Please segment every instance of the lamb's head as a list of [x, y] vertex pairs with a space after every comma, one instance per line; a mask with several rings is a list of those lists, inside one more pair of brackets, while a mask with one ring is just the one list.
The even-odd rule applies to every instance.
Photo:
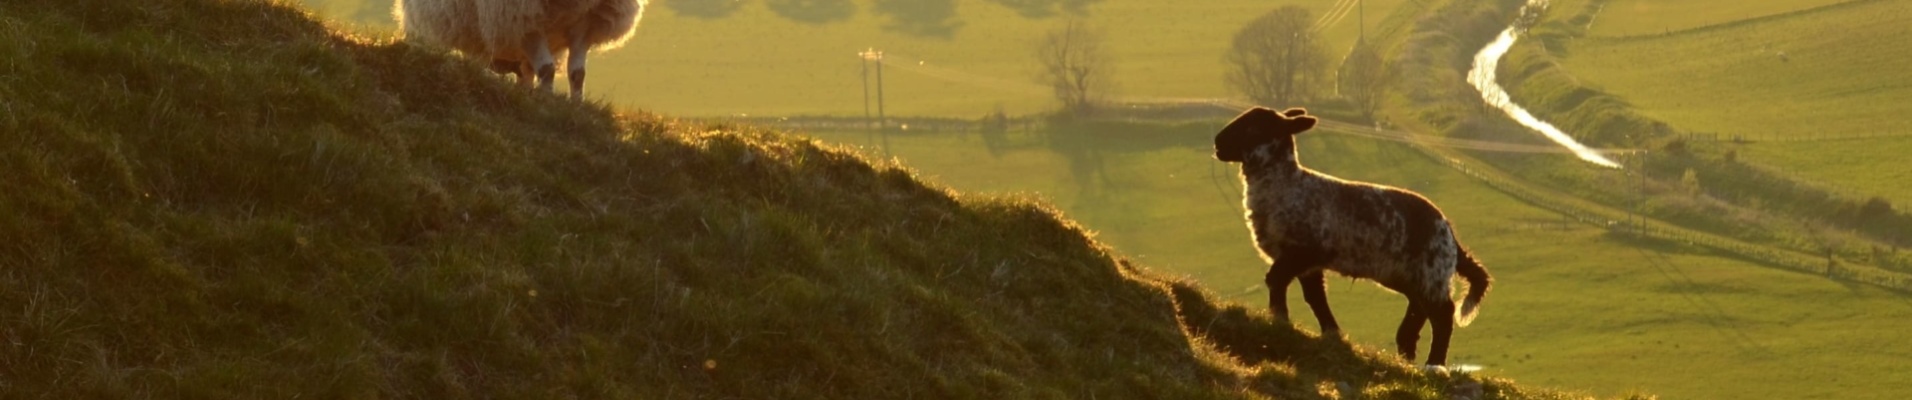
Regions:
[[1293, 161], [1295, 143], [1294, 135], [1311, 129], [1318, 123], [1317, 119], [1306, 115], [1305, 109], [1293, 108], [1280, 112], [1264, 107], [1255, 107], [1242, 113], [1221, 130], [1215, 138], [1215, 158], [1222, 161], [1248, 163], [1251, 157], [1261, 154], [1265, 157], [1284, 157]]

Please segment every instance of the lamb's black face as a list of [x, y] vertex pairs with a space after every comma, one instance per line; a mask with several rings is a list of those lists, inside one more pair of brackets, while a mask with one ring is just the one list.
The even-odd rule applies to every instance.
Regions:
[[1278, 152], [1291, 152], [1294, 144], [1293, 135], [1306, 131], [1314, 127], [1318, 122], [1314, 117], [1306, 115], [1305, 108], [1292, 108], [1279, 113], [1264, 107], [1256, 107], [1242, 113], [1221, 130], [1215, 138], [1215, 158], [1227, 162], [1245, 162], [1248, 153], [1265, 144], [1274, 143], [1280, 148], [1270, 150]]

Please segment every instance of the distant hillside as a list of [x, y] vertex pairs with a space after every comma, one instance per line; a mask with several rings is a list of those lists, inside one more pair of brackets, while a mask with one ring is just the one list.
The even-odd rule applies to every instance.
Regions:
[[1114, 256], [1065, 217], [1027, 199], [967, 196], [921, 183], [908, 170], [758, 128], [701, 124], [523, 92], [466, 61], [402, 44], [342, 36], [277, 2], [232, 0], [12, 0], [0, 6], [0, 228], [0, 397], [47, 398], [1387, 398], [1566, 398], [1571, 395], [1518, 388], [1505, 380], [1421, 372], [1390, 355], [1270, 324], [1260, 309], [1220, 304], [1189, 283], [1162, 278]]

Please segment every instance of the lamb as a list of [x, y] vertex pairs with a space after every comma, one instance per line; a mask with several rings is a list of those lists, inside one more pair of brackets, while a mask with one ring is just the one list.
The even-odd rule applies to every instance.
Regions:
[[[1242, 164], [1248, 224], [1258, 249], [1271, 266], [1265, 277], [1272, 315], [1277, 321], [1288, 322], [1286, 290], [1291, 281], [1300, 278], [1304, 298], [1321, 324], [1323, 335], [1338, 336], [1340, 330], [1327, 303], [1324, 269], [1354, 278], [1371, 280], [1408, 298], [1408, 306], [1396, 337], [1400, 353], [1412, 362], [1422, 325], [1432, 319], [1433, 335], [1427, 365], [1444, 366], [1453, 325], [1467, 326], [1473, 319], [1492, 279], [1485, 269], [1458, 241], [1450, 223], [1433, 203], [1417, 193], [1397, 188], [1339, 179], [1301, 166], [1297, 158], [1295, 135], [1315, 127], [1317, 120], [1300, 107], [1279, 112], [1257, 106], [1239, 115], [1215, 136], [1215, 159]], [[1451, 293], [1455, 273], [1469, 281], [1469, 289], [1457, 313]]]
[[523, 85], [531, 86], [533, 73], [539, 89], [552, 93], [557, 67], [555, 54], [566, 54], [572, 99], [582, 99], [586, 55], [590, 50], [604, 51], [618, 48], [633, 35], [648, 0], [395, 0], [393, 13], [405, 37], [445, 46], [471, 56], [488, 58], [494, 71], [514, 74]]

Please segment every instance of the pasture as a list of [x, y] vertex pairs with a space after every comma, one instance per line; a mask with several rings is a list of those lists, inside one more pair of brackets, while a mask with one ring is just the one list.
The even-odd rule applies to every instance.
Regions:
[[1592, 38], [1573, 42], [1569, 55], [1560, 62], [1575, 77], [1628, 100], [1642, 112], [1686, 131], [1763, 138], [1895, 134], [1912, 134], [1912, 120], [1880, 116], [1903, 115], [1907, 103], [1912, 101], [1912, 69], [1902, 67], [1912, 62], [1912, 49], [1903, 45], [1903, 39], [1912, 35], [1912, 3], [1893, 1], [1863, 1], [1770, 19], [1646, 38]]
[[[1912, 380], [1897, 372], [1912, 350], [1876, 345], [1912, 328], [1912, 298], [1871, 287], [1842, 284], [1819, 277], [1792, 273], [1673, 244], [1629, 240], [1593, 227], [1564, 223], [1559, 216], [1515, 200], [1435, 163], [1403, 145], [1317, 131], [1302, 138], [1302, 164], [1336, 175], [1409, 188], [1430, 196], [1455, 222], [1462, 239], [1486, 265], [1497, 281], [1474, 325], [1456, 331], [1453, 363], [1483, 365], [1488, 373], [1530, 383], [1611, 396], [1637, 390], [1670, 398], [1901, 398], [1912, 393]], [[1266, 307], [1260, 278], [1266, 267], [1253, 252], [1239, 207], [1240, 186], [1234, 167], [1212, 160], [1208, 135], [1178, 134], [1173, 144], [1144, 146], [1111, 142], [1090, 167], [1075, 165], [1084, 156], [1059, 153], [1042, 145], [1038, 136], [1016, 136], [993, 152], [976, 134], [892, 134], [888, 153], [918, 170], [920, 176], [967, 193], [1035, 192], [1099, 235], [1099, 239], [1156, 271], [1191, 276], [1229, 300]], [[1405, 300], [1370, 283], [1330, 278], [1330, 298], [1346, 332], [1358, 343], [1388, 349]], [[811, 132], [812, 137], [882, 155], [882, 141], [864, 132]], [[1301, 307], [1293, 314], [1302, 328], [1319, 329], [1310, 314]], [[1302, 304], [1298, 288], [1292, 290], [1290, 304]]]
[[[1308, 7], [1322, 24], [1325, 44], [1335, 59], [1346, 53], [1359, 35], [1360, 8], [1354, 0], [1222, 0], [1191, 2], [1128, 0], [1058, 0], [790, 1], [656, 0], [649, 7], [636, 37], [624, 48], [592, 59], [590, 96], [619, 104], [677, 116], [781, 115], [864, 115], [863, 73], [857, 52], [872, 48], [885, 51], [885, 110], [888, 115], [975, 117], [999, 108], [1011, 114], [1039, 113], [1055, 108], [1048, 88], [1037, 83], [1033, 46], [1035, 38], [1075, 15], [1068, 4], [1082, 4], [1079, 17], [1105, 30], [1119, 96], [1147, 98], [1236, 97], [1223, 83], [1223, 54], [1235, 32], [1251, 19], [1285, 4]], [[391, 32], [390, 0], [303, 0], [310, 8], [345, 27], [370, 33]], [[1370, 35], [1388, 14], [1409, 0], [1374, 0], [1364, 5]]]
[[1837, 192], [1883, 197], [1900, 209], [1912, 205], [1912, 184], [1912, 169], [1894, 165], [1882, 167], [1879, 163], [1854, 162], [1854, 160], [1891, 160], [1890, 164], [1906, 158], [1908, 150], [1912, 150], [1912, 136], [1815, 141], [1807, 142], [1757, 142], [1741, 145], [1728, 145], [1737, 151], [1740, 160], [1779, 169], [1785, 173], [1812, 182], [1822, 183]]
[[1611, 0], [1605, 1], [1599, 16], [1592, 25], [1590, 33], [1594, 36], [1635, 36], [1654, 35], [1754, 18], [1778, 15], [1805, 9], [1844, 2], [1849, 0], [1804, 0], [1748, 1], [1707, 0], [1691, 1], [1639, 0]]

